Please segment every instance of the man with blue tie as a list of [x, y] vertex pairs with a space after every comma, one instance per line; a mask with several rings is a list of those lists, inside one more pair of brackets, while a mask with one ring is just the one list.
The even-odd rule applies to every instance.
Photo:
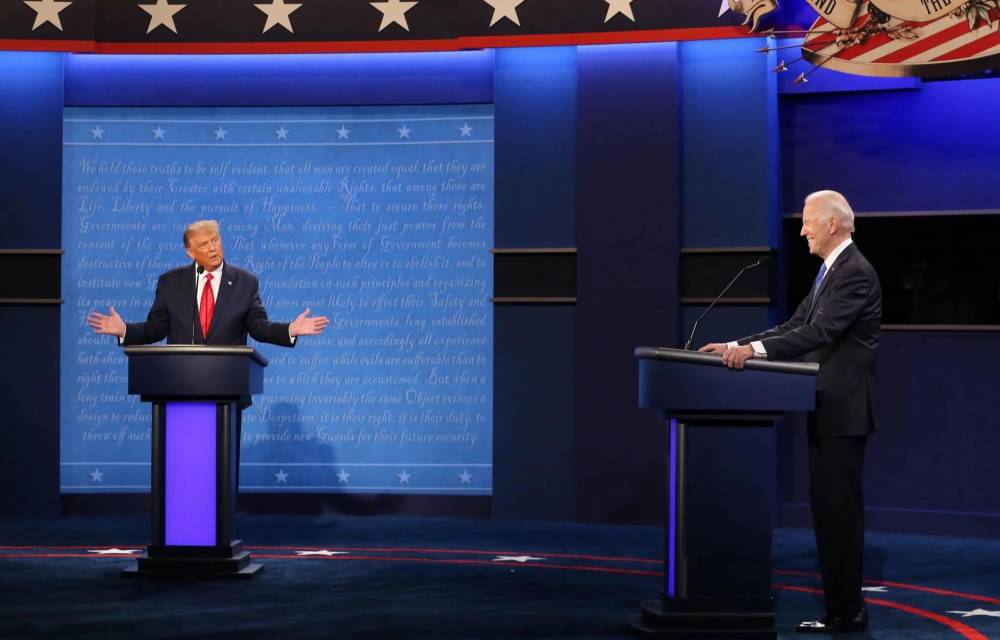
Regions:
[[260, 299], [258, 279], [251, 273], [224, 263], [219, 224], [213, 220], [201, 220], [188, 225], [183, 236], [184, 248], [194, 264], [169, 271], [159, 277], [154, 301], [145, 322], [125, 323], [112, 305], [107, 315], [94, 311], [88, 317], [88, 323], [95, 333], [118, 336], [120, 344], [127, 346], [154, 343], [166, 338], [169, 344], [246, 345], [248, 335], [259, 341], [290, 347], [294, 346], [296, 336], [321, 334], [329, 322], [325, 316], [310, 316], [308, 308], [290, 323], [270, 322]]
[[729, 343], [711, 343], [699, 350], [721, 354], [725, 366], [741, 370], [750, 357], [778, 360], [797, 359], [821, 364], [817, 378], [816, 407], [809, 420], [810, 497], [825, 597], [826, 613], [821, 619], [801, 623], [796, 630], [803, 633], [837, 633], [861, 631], [868, 627], [869, 620], [862, 596], [862, 562], [864, 542], [864, 507], [862, 487], [862, 467], [867, 437], [877, 429], [878, 399], [876, 360], [881, 319], [881, 290], [877, 274], [852, 241], [854, 214], [845, 197], [834, 191], [818, 191], [805, 199], [800, 236], [805, 237], [811, 253], [823, 260], [812, 289], [788, 321], [769, 330]]

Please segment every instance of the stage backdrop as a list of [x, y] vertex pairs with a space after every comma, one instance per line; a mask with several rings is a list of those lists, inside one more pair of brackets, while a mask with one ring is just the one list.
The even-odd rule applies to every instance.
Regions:
[[262, 298], [272, 320], [288, 321], [307, 307], [332, 319], [323, 336], [302, 338], [294, 349], [255, 345], [271, 361], [265, 376], [265, 392], [243, 416], [241, 488], [252, 491], [390, 492], [489, 495], [492, 484], [492, 365], [493, 111], [492, 105], [442, 107], [193, 109], [75, 108], [65, 110], [63, 216], [64, 259], [62, 328], [61, 487], [63, 492], [145, 491], [149, 484], [149, 407], [126, 395], [126, 360], [113, 337], [92, 335], [84, 322], [88, 312], [114, 306], [128, 322], [145, 319], [160, 272], [189, 263], [180, 238], [187, 222], [205, 218], [220, 220], [227, 262], [258, 274]]

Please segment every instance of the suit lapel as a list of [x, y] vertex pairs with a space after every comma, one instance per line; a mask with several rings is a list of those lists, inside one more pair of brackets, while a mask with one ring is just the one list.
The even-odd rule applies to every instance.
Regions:
[[846, 247], [836, 259], [833, 266], [826, 273], [814, 297], [811, 305], [809, 314], [810, 318], [817, 307], [821, 298], [824, 294], [828, 285], [833, 279], [839, 275], [838, 272], [852, 252], [857, 249], [853, 242]]
[[205, 338], [206, 344], [209, 335], [210, 337], [220, 322], [220, 318], [226, 310], [226, 305], [232, 294], [231, 290], [235, 284], [236, 280], [236, 271], [230, 267], [223, 266], [222, 274], [219, 279], [219, 287], [212, 319], [209, 329], [208, 334]]

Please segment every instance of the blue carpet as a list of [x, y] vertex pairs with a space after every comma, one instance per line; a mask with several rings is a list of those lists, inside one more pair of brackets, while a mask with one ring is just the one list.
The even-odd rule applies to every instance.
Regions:
[[[120, 571], [135, 561], [112, 549], [143, 551], [149, 528], [143, 518], [66, 518], [42, 521], [0, 521], [0, 638], [574, 638], [631, 638], [622, 621], [638, 611], [639, 600], [655, 598], [661, 586], [662, 528], [420, 518], [296, 517], [241, 517], [237, 530], [265, 571], [250, 582], [169, 582], [122, 579]], [[1000, 541], [880, 534], [867, 535], [866, 572], [872, 627], [870, 633], [840, 636], [846, 639], [917, 640], [1000, 638]], [[814, 545], [810, 531], [784, 530], [775, 532], [775, 598], [780, 637], [792, 639], [796, 622], [822, 614]]]

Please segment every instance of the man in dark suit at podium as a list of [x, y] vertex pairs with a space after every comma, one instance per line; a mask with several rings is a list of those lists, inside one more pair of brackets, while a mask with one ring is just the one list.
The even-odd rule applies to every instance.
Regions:
[[184, 248], [194, 264], [166, 272], [159, 277], [154, 301], [145, 322], [125, 323], [112, 305], [107, 315], [94, 311], [88, 317], [88, 323], [96, 333], [118, 336], [120, 344], [127, 346], [154, 343], [166, 338], [169, 344], [245, 345], [248, 335], [259, 341], [290, 347], [294, 346], [296, 336], [320, 334], [328, 324], [328, 318], [321, 316], [310, 316], [308, 308], [290, 323], [270, 322], [260, 299], [258, 280], [253, 274], [224, 263], [222, 242], [218, 223], [213, 220], [201, 220], [189, 225], [183, 235]]
[[812, 289], [788, 321], [769, 330], [727, 344], [715, 343], [703, 346], [700, 351], [720, 353], [726, 366], [741, 370], [748, 359], [758, 357], [776, 360], [798, 359], [821, 364], [817, 378], [816, 408], [809, 421], [810, 498], [824, 588], [826, 614], [821, 620], [801, 622], [797, 630], [804, 633], [838, 633], [864, 630], [868, 625], [868, 613], [862, 598], [862, 563], [864, 540], [864, 509], [862, 487], [862, 469], [866, 437], [877, 429], [877, 383], [876, 360], [881, 319], [881, 291], [877, 274], [852, 241], [854, 214], [845, 197], [835, 191], [819, 191], [805, 198], [800, 236], [806, 237], [810, 253], [824, 259]]

